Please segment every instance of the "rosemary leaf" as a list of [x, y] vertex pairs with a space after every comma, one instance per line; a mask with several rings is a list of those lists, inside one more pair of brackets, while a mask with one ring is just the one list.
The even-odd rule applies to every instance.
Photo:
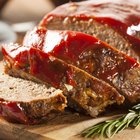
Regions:
[[118, 122], [118, 120], [114, 120], [108, 127], [106, 130], [106, 133], [107, 137], [111, 137], [112, 135], [113, 130], [114, 132], [115, 126]]
[[127, 114], [120, 117], [114, 120], [104, 121], [93, 126], [85, 130], [81, 133], [83, 135], [81, 136], [88, 137], [92, 137], [92, 138], [96, 136], [100, 136], [108, 138], [111, 138], [112, 137], [119, 132], [120, 132], [127, 128], [136, 128], [140, 123], [140, 104], [136, 104], [138, 105], [133, 106], [131, 110], [129, 110]]

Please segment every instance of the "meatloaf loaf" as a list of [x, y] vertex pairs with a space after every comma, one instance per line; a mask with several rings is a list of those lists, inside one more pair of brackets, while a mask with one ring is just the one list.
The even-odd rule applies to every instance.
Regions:
[[90, 116], [95, 116], [97, 115], [105, 109], [105, 107], [109, 105], [115, 103], [119, 103], [117, 104], [123, 103], [124, 99], [115, 89], [105, 82], [94, 77], [82, 70], [74, 66], [68, 64], [63, 61], [56, 58], [40, 50], [33, 47], [29, 48], [25, 47], [21, 47], [14, 45], [10, 45], [5, 47], [2, 50], [4, 55], [5, 67], [6, 73], [7, 73], [13, 76], [18, 76], [27, 79], [40, 81], [42, 83], [48, 83], [55, 87], [56, 88], [60, 88], [65, 93], [63, 94], [67, 96], [68, 101], [68, 105], [78, 111], [82, 111], [84, 113], [92, 115]]
[[0, 116], [4, 117], [7, 120], [11, 122], [16, 122], [26, 124], [35, 124], [40, 123], [45, 120], [49, 118], [51, 114], [58, 112], [65, 110], [64, 109], [67, 105], [66, 97], [64, 96], [62, 91], [58, 89], [44, 85], [35, 83], [30, 81], [28, 81], [21, 79], [12, 77], [3, 73], [2, 69], [3, 71], [2, 63], [0, 63]]
[[47, 27], [47, 29], [56, 30], [69, 30], [80, 31], [94, 36], [116, 48], [122, 51], [140, 62], [140, 13], [140, 0], [113, 0], [115, 1], [110, 0], [106, 0], [102, 1], [95, 0], [93, 1], [89, 1], [73, 3], [69, 3], [61, 6], [57, 8], [45, 16], [43, 20], [41, 21], [40, 26]]
[[133, 59], [114, 48], [103, 42], [89, 35], [84, 34], [79, 32], [69, 31], [61, 31], [47, 30], [44, 28], [38, 28], [40, 29], [35, 29], [29, 33], [26, 37], [24, 41], [24, 45], [25, 45], [29, 48], [33, 46], [60, 59], [65, 61], [66, 62], [76, 66], [86, 71], [92, 75], [96, 77], [105, 81], [117, 89], [120, 93], [126, 97], [126, 101], [130, 101], [128, 102], [135, 103], [140, 101], [140, 79], [139, 74], [140, 68], [138, 63]]

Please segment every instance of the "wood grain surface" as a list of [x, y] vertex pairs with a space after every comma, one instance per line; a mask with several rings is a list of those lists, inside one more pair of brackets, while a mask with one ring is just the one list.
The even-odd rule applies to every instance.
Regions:
[[[114, 118], [119, 115], [113, 115], [111, 114], [96, 118], [92, 118], [88, 116], [80, 115], [77, 113], [72, 112], [70, 111], [66, 111], [65, 113], [57, 116], [48, 121], [43, 124], [39, 125], [35, 125], [31, 126], [16, 124], [9, 123], [1, 118], [0, 121], [0, 139], [9, 140], [34, 140], [89, 140], [85, 138], [83, 138], [79, 135], [81, 131], [82, 131], [86, 128], [91, 126], [99, 122], [110, 119]], [[125, 130], [116, 135], [110, 140], [140, 140], [140, 127], [139, 127], [134, 130], [130, 129]], [[103, 138], [95, 138], [95, 140], [103, 140]]]

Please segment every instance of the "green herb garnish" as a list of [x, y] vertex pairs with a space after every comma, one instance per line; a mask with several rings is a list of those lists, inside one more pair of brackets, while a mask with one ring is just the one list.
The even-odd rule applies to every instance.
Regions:
[[88, 138], [94, 138], [96, 136], [101, 136], [106, 138], [110, 138], [114, 136], [117, 133], [127, 128], [136, 128], [140, 123], [140, 104], [133, 106], [131, 110], [129, 110], [129, 112], [127, 114], [120, 117], [114, 120], [104, 121], [93, 126], [85, 130], [81, 133], [82, 136]]

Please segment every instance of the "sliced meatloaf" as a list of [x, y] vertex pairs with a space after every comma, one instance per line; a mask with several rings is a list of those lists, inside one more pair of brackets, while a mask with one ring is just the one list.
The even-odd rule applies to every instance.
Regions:
[[139, 74], [140, 68], [138, 63], [133, 59], [114, 48], [103, 42], [89, 35], [84, 34], [79, 32], [69, 31], [61, 31], [47, 30], [44, 28], [38, 28], [40, 29], [35, 29], [31, 32], [28, 34], [27, 38], [25, 38], [24, 44], [29, 48], [32, 46], [40, 49], [47, 53], [51, 54], [51, 55], [63, 60], [66, 62], [76, 66], [86, 71], [92, 75], [96, 77], [105, 81], [117, 89], [121, 94], [125, 96], [128, 101], [132, 103], [135, 103], [140, 101], [140, 79]]
[[44, 85], [21, 79], [12, 77], [3, 73], [2, 63], [0, 63], [0, 116], [4, 117], [7, 120], [11, 122], [16, 122], [26, 124], [35, 124], [40, 123], [45, 120], [49, 118], [52, 113], [63, 111], [64, 109], [67, 105], [66, 97], [64, 96], [62, 91], [58, 89]]
[[45, 16], [43, 20], [41, 21], [40, 26], [47, 27], [47, 29], [56, 30], [69, 30], [80, 31], [94, 36], [116, 48], [122, 51], [140, 62], [140, 13], [140, 0], [113, 0], [115, 1], [110, 0], [106, 0], [102, 1], [95, 0], [93, 1], [89, 1], [73, 3], [69, 3], [61, 6], [57, 8]]
[[35, 80], [45, 84], [48, 83], [50, 84], [56, 88], [60, 88], [68, 98], [68, 105], [76, 110], [84, 113], [89, 114], [92, 116], [96, 116], [105, 109], [105, 107], [109, 105], [115, 103], [119, 103], [117, 104], [123, 103], [124, 99], [115, 89], [108, 84], [90, 75], [84, 71], [74, 66], [68, 64], [63, 61], [56, 58], [40, 50], [33, 47], [31, 48], [22, 47], [11, 45], [7, 46], [2, 49], [4, 55], [5, 67], [6, 73], [7, 73], [13, 76], [17, 76], [28, 79], [33, 80]]

